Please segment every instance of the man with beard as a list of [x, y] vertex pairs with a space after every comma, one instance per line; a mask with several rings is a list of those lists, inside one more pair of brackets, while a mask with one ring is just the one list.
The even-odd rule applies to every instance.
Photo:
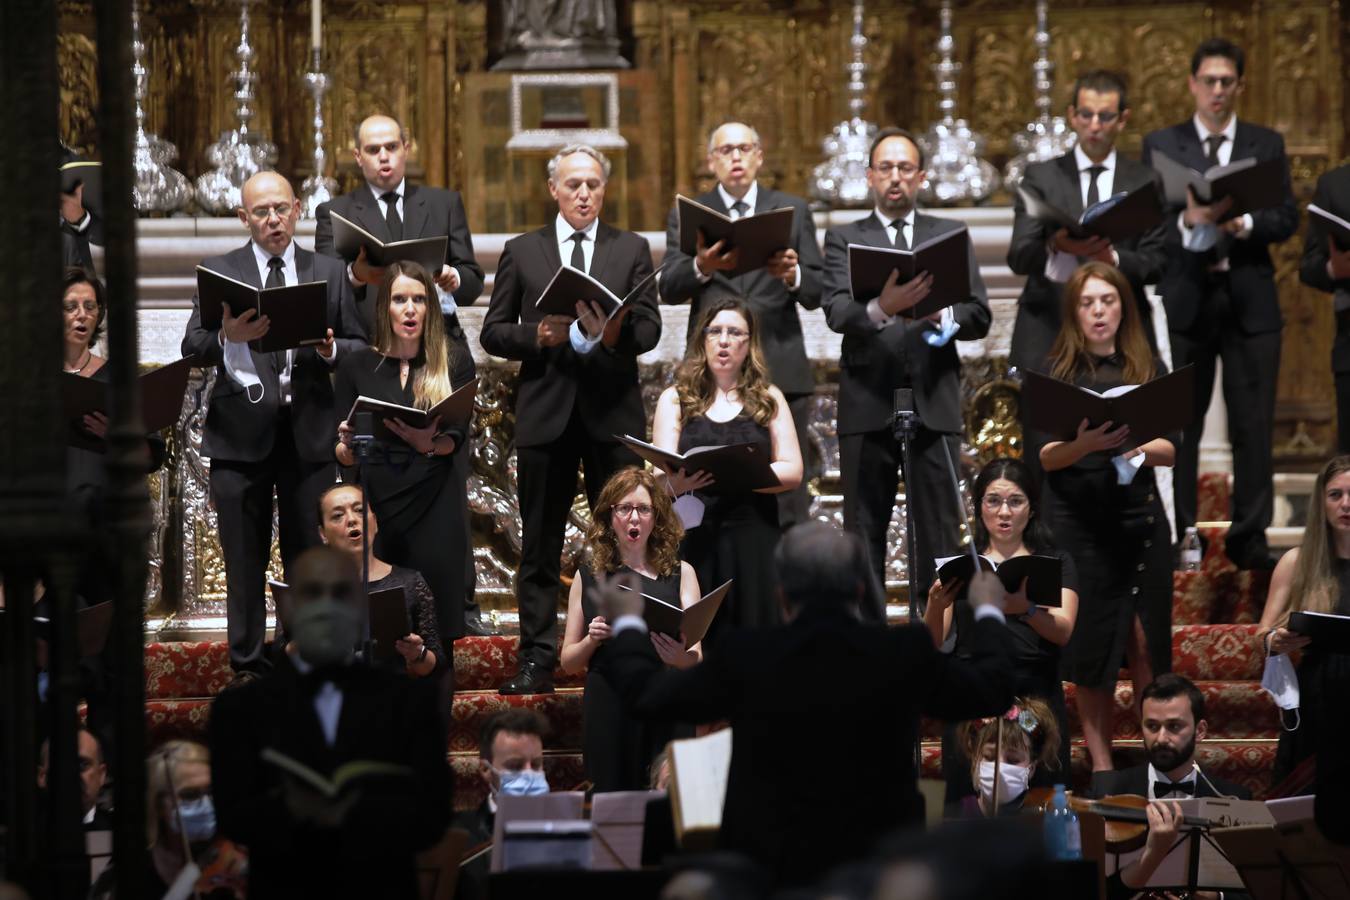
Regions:
[[1205, 739], [1207, 731], [1204, 696], [1191, 680], [1173, 673], [1157, 676], [1141, 693], [1141, 729], [1148, 762], [1128, 769], [1094, 773], [1091, 793], [1098, 797], [1110, 795], [1129, 794], [1155, 799], [1183, 799], [1187, 797], [1234, 797], [1245, 800], [1252, 799], [1248, 788], [1213, 777], [1202, 771], [1194, 757], [1197, 741]]

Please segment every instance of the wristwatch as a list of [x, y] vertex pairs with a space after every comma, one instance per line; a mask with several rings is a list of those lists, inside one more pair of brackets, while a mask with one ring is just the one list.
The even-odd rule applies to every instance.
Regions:
[[413, 662], [416, 664], [424, 661], [428, 652], [428, 647], [424, 642], [418, 655]]

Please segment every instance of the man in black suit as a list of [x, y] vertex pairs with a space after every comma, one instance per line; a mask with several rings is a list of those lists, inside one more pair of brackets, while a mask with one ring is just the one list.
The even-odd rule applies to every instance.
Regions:
[[[779, 884], [806, 884], [841, 862], [865, 856], [888, 831], [923, 822], [923, 802], [917, 791], [913, 752], [920, 713], [955, 720], [1002, 713], [1013, 699], [1004, 674], [1006, 634], [996, 580], [984, 575], [972, 584], [977, 651], [969, 661], [938, 653], [921, 625], [882, 629], [858, 620], [868, 576], [865, 549], [856, 535], [816, 521], [790, 528], [775, 551], [785, 626], [726, 634], [702, 663], [686, 670], [667, 669], [656, 654], [641, 615], [641, 598], [634, 592], [606, 590], [604, 612], [614, 629], [601, 665], [611, 683], [621, 688], [623, 702], [635, 715], [699, 723], [729, 720], [734, 735], [719, 841], [722, 847], [743, 853], [772, 872]], [[843, 778], [802, 778], [819, 756], [816, 733], [802, 723], [828, 722], [828, 740], [836, 748], [868, 748], [887, 761], [874, 773], [850, 772]]]
[[1092, 787], [1094, 796], [1129, 794], [1155, 799], [1181, 799], [1185, 797], [1235, 797], [1239, 799], [1252, 799], [1249, 789], [1203, 773], [1195, 759], [1196, 743], [1206, 737], [1205, 697], [1190, 680], [1173, 672], [1159, 676], [1141, 691], [1141, 729], [1148, 762], [1128, 769], [1094, 772]]
[[[1019, 195], [1015, 204], [1015, 221], [1006, 261], [1014, 273], [1028, 277], [1018, 303], [1009, 362], [1018, 368], [1044, 371], [1046, 358], [1061, 327], [1062, 285], [1080, 264], [1092, 258], [1118, 267], [1129, 281], [1152, 343], [1151, 312], [1143, 287], [1158, 280], [1166, 261], [1166, 222], [1116, 245], [1104, 238], [1074, 239], [1067, 230], [1029, 216]], [[1076, 219], [1091, 204], [1159, 181], [1151, 168], [1119, 154], [1114, 146], [1129, 119], [1126, 85], [1120, 75], [1104, 70], [1095, 70], [1079, 76], [1066, 114], [1078, 138], [1074, 150], [1058, 158], [1028, 166], [1022, 185]], [[1028, 448], [1023, 459], [1035, 460], [1034, 448]]]
[[960, 536], [961, 511], [956, 508], [946, 455], [957, 461], [963, 424], [960, 390], [960, 364], [954, 340], [976, 340], [986, 336], [992, 318], [972, 245], [967, 237], [970, 295], [940, 299], [954, 304], [925, 320], [911, 321], [899, 315], [927, 297], [933, 282], [927, 272], [902, 285], [892, 280], [877, 297], [854, 297], [849, 281], [848, 244], [906, 249], [963, 226], [953, 220], [917, 213], [914, 202], [924, 178], [924, 155], [911, 133], [891, 127], [878, 132], [870, 150], [867, 180], [876, 200], [873, 213], [862, 219], [826, 232], [824, 306], [830, 329], [843, 334], [838, 402], [838, 426], [845, 526], [864, 537], [873, 571], [883, 587], [888, 530], [896, 495], [902, 451], [892, 429], [895, 389], [910, 388], [921, 425], [911, 445], [915, 472], [905, 472], [907, 512], [915, 518], [915, 559], [910, 560], [910, 601], [923, 604], [934, 578], [934, 556], [956, 551]]
[[[352, 192], [320, 205], [316, 211], [315, 251], [341, 260], [334, 243], [331, 213], [335, 212], [383, 241], [448, 236], [447, 257], [439, 271], [431, 273], [436, 281], [445, 327], [454, 354], [470, 355], [465, 333], [457, 316], [457, 307], [471, 305], [482, 292], [485, 274], [476, 260], [461, 195], [455, 191], [407, 183], [405, 174], [409, 144], [406, 130], [392, 117], [376, 115], [364, 119], [356, 129], [354, 156], [366, 183]], [[464, 597], [435, 597], [442, 634], [460, 634], [458, 624], [451, 624], [450, 617], [462, 617], [468, 634], [486, 634], [474, 596], [476, 582], [466, 485], [473, 462], [471, 452], [454, 455], [455, 485], [463, 496], [464, 534], [467, 546]], [[373, 337], [372, 311], [384, 270], [367, 264], [363, 255], [344, 259], [367, 338]]]
[[[1195, 524], [1199, 444], [1214, 382], [1216, 359], [1223, 362], [1222, 388], [1227, 411], [1234, 472], [1231, 525], [1226, 538], [1226, 554], [1241, 568], [1269, 568], [1274, 564], [1264, 535], [1273, 513], [1273, 430], [1282, 323], [1269, 245], [1286, 241], [1298, 227], [1298, 212], [1292, 192], [1288, 164], [1285, 160], [1282, 170], [1284, 201], [1274, 207], [1226, 219], [1229, 200], [1202, 207], [1192, 196], [1186, 207], [1169, 207], [1168, 266], [1159, 285], [1167, 315], [1174, 370], [1191, 363], [1195, 366], [1195, 422], [1185, 431], [1176, 466], [1176, 510], [1178, 533]], [[1204, 41], [1192, 56], [1189, 86], [1197, 110], [1191, 120], [1148, 134], [1143, 143], [1143, 160], [1149, 164], [1156, 152], [1198, 170], [1249, 158], [1286, 160], [1283, 139], [1277, 132], [1238, 120], [1233, 111], [1243, 88], [1244, 54], [1240, 48], [1221, 38]]]
[[204, 260], [201, 266], [259, 288], [325, 281], [327, 285], [328, 340], [320, 345], [270, 353], [255, 352], [247, 343], [266, 334], [271, 323], [251, 309], [235, 317], [226, 305], [220, 328], [204, 329], [196, 295], [180, 351], [216, 368], [203, 437], [202, 453], [210, 459], [210, 494], [217, 516], [227, 582], [227, 623], [231, 664], [237, 673], [261, 671], [265, 627], [264, 582], [270, 551], [274, 489], [277, 499], [281, 561], [288, 569], [302, 550], [318, 542], [317, 501], [321, 492], [337, 478], [333, 453], [335, 426], [331, 374], [338, 356], [365, 345], [348, 281], [340, 263], [297, 247], [292, 238], [300, 211], [289, 182], [272, 171], [255, 175], [244, 184], [239, 218], [250, 230], [251, 241], [230, 253]]
[[[98, 803], [106, 780], [107, 768], [100, 742], [96, 735], [86, 727], [80, 726], [77, 733], [77, 753], [81, 792], [81, 811], [84, 830], [89, 831], [111, 830], [113, 822], [108, 811], [99, 807]], [[50, 740], [45, 738], [40, 746], [37, 779], [39, 790], [47, 790], [49, 777]]]
[[[1310, 214], [1300, 269], [1300, 281], [1316, 289], [1333, 294], [1336, 329], [1331, 359], [1335, 382], [1339, 451], [1350, 452], [1350, 245], [1338, 246], [1331, 237], [1321, 219]], [[1312, 203], [1321, 209], [1344, 219], [1350, 219], [1350, 165], [1345, 165], [1322, 175], [1318, 180]]]
[[534, 305], [563, 263], [586, 272], [621, 298], [652, 272], [651, 251], [644, 237], [599, 222], [610, 165], [600, 152], [586, 145], [568, 145], [548, 165], [550, 192], [559, 205], [558, 217], [543, 228], [508, 240], [500, 259], [490, 305], [479, 336], [484, 349], [493, 355], [521, 361], [515, 435], [518, 465], [518, 493], [522, 522], [522, 561], [516, 578], [520, 616], [519, 673], [500, 687], [502, 694], [550, 692], [556, 655], [561, 552], [567, 515], [574, 497], [578, 467], [584, 467], [586, 494], [592, 507], [607, 479], [622, 466], [638, 464], [638, 458], [613, 437], [617, 434], [647, 435], [647, 421], [638, 380], [637, 356], [655, 347], [662, 326], [653, 291], [649, 289], [606, 323], [598, 309], [577, 304], [578, 318], [542, 314]]
[[[220, 833], [249, 849], [249, 897], [417, 897], [415, 853], [435, 843], [444, 833], [451, 819], [452, 781], [446, 757], [445, 722], [437, 710], [435, 687], [429, 680], [413, 679], [356, 663], [351, 648], [360, 640], [366, 611], [356, 564], [347, 555], [323, 546], [305, 552], [295, 565], [285, 623], [295, 646], [268, 676], [219, 694], [212, 706], [209, 731], [213, 789]], [[344, 763], [369, 762], [388, 766], [385, 772], [358, 777], [330, 798], [261, 755], [267, 750], [279, 753], [329, 780]]]
[[[678, 210], [673, 208], [667, 220], [667, 251], [660, 280], [660, 296], [662, 303], [690, 303], [687, 340], [692, 339], [705, 308], [729, 295], [744, 298], [756, 316], [761, 342], [771, 379], [787, 397], [804, 460], [809, 446], [808, 427], [814, 392], [814, 375], [806, 355], [797, 307], [816, 310], [821, 304], [823, 262], [816, 242], [814, 220], [804, 199], [759, 185], [755, 177], [763, 162], [763, 151], [757, 131], [745, 124], [730, 121], [714, 130], [709, 140], [707, 162], [718, 183], [715, 189], [695, 198], [697, 202], [734, 219], [786, 207], [795, 210], [791, 244], [776, 253], [765, 266], [736, 277], [727, 274], [738, 265], [738, 250], [725, 251], [721, 241], [707, 247], [700, 233], [696, 258], [680, 253]], [[808, 518], [810, 498], [806, 477], [796, 489], [779, 495], [780, 524], [784, 529]]]

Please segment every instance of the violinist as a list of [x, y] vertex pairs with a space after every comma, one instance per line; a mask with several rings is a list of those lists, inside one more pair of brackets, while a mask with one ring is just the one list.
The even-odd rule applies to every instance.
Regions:
[[970, 777], [978, 792], [977, 796], [967, 796], [960, 801], [962, 817], [990, 817], [1020, 812], [1033, 778], [1038, 771], [1057, 771], [1060, 767], [1059, 751], [1060, 733], [1057, 717], [1044, 701], [1034, 698], [1015, 698], [1013, 706], [1000, 717], [971, 720], [957, 726], [956, 737], [967, 758], [971, 760]]

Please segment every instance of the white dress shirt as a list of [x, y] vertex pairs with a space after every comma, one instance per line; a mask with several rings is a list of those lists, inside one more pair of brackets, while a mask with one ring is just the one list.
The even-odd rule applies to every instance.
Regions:
[[[1091, 185], [1091, 174], [1089, 169], [1094, 166], [1101, 166], [1103, 170], [1097, 175], [1098, 203], [1113, 196], [1115, 171], [1117, 167], [1117, 152], [1114, 148], [1101, 163], [1094, 163], [1079, 146], [1075, 145], [1073, 154], [1080, 178], [1080, 199], [1085, 210]], [[1066, 282], [1079, 265], [1078, 257], [1055, 248], [1052, 237], [1048, 249], [1044, 274], [1049, 281], [1060, 283]], [[1119, 257], [1113, 248], [1113, 262], [1118, 265]]]
[[[912, 208], [905, 216], [893, 220], [879, 208], [875, 208], [874, 213], [878, 220], [883, 223], [889, 240], [893, 246], [896, 241], [897, 232], [900, 222], [905, 223], [905, 235], [907, 248], [913, 250], [914, 244], [916, 210]], [[879, 330], [895, 321], [897, 317], [886, 314], [880, 305], [880, 297], [868, 301], [866, 310], [869, 317], [876, 325]], [[947, 330], [954, 321], [954, 314], [951, 307], [944, 307], [941, 312], [941, 318], [938, 324], [941, 330]]]
[[[231, 378], [244, 387], [247, 398], [253, 403], [261, 402], [264, 394], [264, 388], [256, 370], [248, 344], [229, 341], [222, 327], [219, 333], [226, 371]], [[292, 400], [291, 380], [295, 349], [288, 349], [285, 353], [285, 363], [278, 375], [282, 405], [289, 405]], [[286, 286], [298, 285], [298, 275], [295, 263], [295, 245], [291, 240], [281, 256], [283, 263], [282, 271]], [[260, 283], [265, 287], [270, 273], [271, 254], [251, 242], [252, 251], [259, 270]], [[337, 357], [335, 352], [328, 362], [333, 363]]]
[[[330, 748], [335, 745], [344, 697], [343, 692], [336, 684], [330, 681], [325, 681], [316, 692], [313, 702], [315, 712], [320, 724], [326, 743]], [[290, 660], [301, 675], [307, 675], [313, 668], [296, 652], [291, 652]]]
[[[560, 212], [555, 219], [555, 234], [558, 241], [560, 257], [564, 265], [571, 266], [571, 258], [575, 245], [572, 239], [578, 230], [569, 224]], [[574, 320], [569, 327], [569, 343], [578, 354], [588, 354], [601, 340], [603, 333], [590, 337], [586, 336], [580, 327], [579, 320]], [[595, 251], [598, 222], [598, 217], [591, 221], [586, 228], [580, 230], [584, 237], [581, 244], [585, 267], [583, 271], [590, 275]]]
[[[750, 186], [745, 195], [739, 200], [731, 195], [719, 182], [716, 187], [716, 191], [727, 210], [727, 215], [734, 222], [741, 218], [753, 215], [757, 206], [758, 189], [756, 180]], [[787, 287], [790, 292], [796, 292], [801, 286], [801, 268], [798, 264], [794, 269], [794, 276], [793, 283]], [[702, 283], [707, 283], [712, 279], [712, 275], [706, 275], [698, 268], [697, 259], [693, 257], [691, 264], [698, 280]], [[746, 204], [746, 210], [742, 212], [733, 208], [737, 202]]]
[[[1219, 232], [1217, 225], [1203, 224], [1190, 228], [1184, 222], [1184, 210], [1178, 215], [1178, 226], [1180, 230], [1184, 249], [1194, 252], [1204, 252], [1212, 248], [1218, 240]], [[1231, 116], [1225, 127], [1220, 132], [1210, 132], [1197, 113], [1193, 118], [1193, 126], [1203, 149], [1207, 138], [1212, 134], [1221, 134], [1226, 138], [1217, 149], [1218, 165], [1228, 165], [1232, 160], [1237, 127], [1237, 116]], [[1234, 237], [1238, 239], [1248, 239], [1255, 224], [1250, 213], [1242, 215], [1242, 228]], [[1227, 271], [1229, 267], [1228, 259], [1224, 258], [1215, 264], [1214, 271]]]
[[[1165, 775], [1157, 771], [1153, 765], [1149, 762], [1147, 771], [1148, 775], [1147, 795], [1148, 799], [1160, 799], [1155, 795], [1154, 787], [1155, 782], [1173, 783], [1182, 785], [1190, 784], [1192, 788], [1188, 795], [1194, 797], [1197, 777], [1194, 764], [1188, 775], [1177, 781], [1173, 782]], [[1169, 794], [1166, 798], [1177, 799], [1175, 795]]]

